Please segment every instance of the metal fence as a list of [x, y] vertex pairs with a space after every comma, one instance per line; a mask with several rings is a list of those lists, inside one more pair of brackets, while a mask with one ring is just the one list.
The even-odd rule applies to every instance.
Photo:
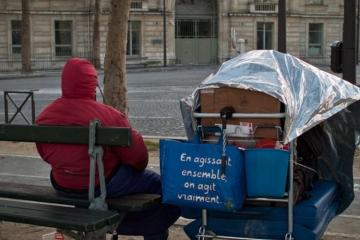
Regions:
[[[17, 116], [27, 123], [28, 124], [34, 124], [35, 122], [35, 110], [34, 91], [4, 91], [4, 110], [5, 122], [6, 124], [10, 124], [16, 121]], [[24, 107], [29, 101], [31, 105], [31, 110], [30, 114], [31, 116], [31, 120], [29, 120], [27, 115]], [[20, 102], [15, 98], [20, 96], [18, 95], [22, 95]], [[13, 112], [9, 111], [12, 110]]]
[[255, 5], [255, 11], [260, 12], [275, 12], [277, 9], [277, 4], [269, 2], [256, 2]]
[[[61, 69], [66, 61], [71, 57], [78, 57], [87, 59], [92, 62], [94, 57], [92, 52], [88, 51], [89, 52], [78, 52], [71, 54], [71, 56], [63, 56], [59, 57], [50, 55], [39, 54], [37, 56], [36, 54], [31, 57], [31, 63], [33, 71], [41, 71]], [[0, 73], [3, 73], [19, 71], [22, 69], [21, 55], [10, 56], [10, 57], [6, 59], [0, 59]]]
[[318, 57], [314, 57], [304, 56], [302, 55], [297, 57], [304, 61], [313, 65], [318, 66], [330, 66], [330, 55], [329, 57], [323, 56]]
[[[66, 61], [71, 57], [78, 57], [87, 59], [93, 63], [94, 57], [92, 52], [76, 52], [70, 56], [60, 57], [40, 55], [33, 55], [31, 59], [32, 69], [34, 71], [38, 71], [57, 70], [62, 69]], [[0, 73], [6, 73], [20, 71], [22, 70], [21, 56], [14, 56], [7, 59], [0, 59]], [[299, 58], [305, 61], [314, 65], [330, 65], [330, 56], [322, 57], [310, 57], [303, 55], [299, 56]], [[176, 38], [184, 38], [184, 35], [179, 35], [184, 33], [179, 32], [180, 30], [177, 25]], [[212, 37], [216, 37], [216, 32], [211, 30], [207, 34]], [[194, 28], [194, 25], [190, 25]], [[205, 34], [204, 32], [200, 34]], [[179, 22], [175, 23], [178, 24]]]

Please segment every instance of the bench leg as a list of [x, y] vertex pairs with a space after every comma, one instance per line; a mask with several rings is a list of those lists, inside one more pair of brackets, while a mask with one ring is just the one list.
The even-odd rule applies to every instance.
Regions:
[[112, 240], [118, 240], [118, 235], [116, 231], [112, 233]]
[[106, 234], [108, 233], [112, 233], [112, 238], [113, 240], [117, 240], [118, 239], [118, 235], [116, 232], [116, 230], [126, 214], [125, 212], [119, 214], [120, 217], [119, 222], [112, 224], [114, 225], [109, 225], [105, 227], [94, 232], [79, 232], [66, 230], [56, 229], [60, 232], [76, 240], [106, 240]]
[[[106, 227], [104, 228], [94, 232], [80, 232], [64, 230], [58, 230], [58, 231], [63, 233], [63, 234], [76, 240], [106, 240], [106, 235], [109, 231], [109, 227]], [[115, 228], [110, 227], [113, 229]], [[117, 239], [116, 237], [115, 239]]]
[[106, 231], [87, 232], [85, 233], [83, 232], [67, 231], [62, 230], [61, 232], [65, 235], [72, 238], [76, 240], [106, 240]]

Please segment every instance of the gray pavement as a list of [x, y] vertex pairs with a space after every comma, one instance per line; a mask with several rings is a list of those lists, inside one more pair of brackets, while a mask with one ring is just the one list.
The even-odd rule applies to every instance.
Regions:
[[[142, 134], [152, 136], [185, 137], [179, 107], [179, 99], [190, 94], [197, 85], [206, 77], [211, 73], [216, 72], [217, 66], [203, 66], [201, 67], [190, 67], [162, 69], [162, 68], [142, 70], [140, 69], [130, 70], [128, 74], [128, 91], [130, 111], [130, 120], [133, 126], [139, 130]], [[35, 73], [30, 76], [24, 76], [16, 74], [0, 74], [0, 91], [5, 90], [24, 90], [35, 89], [36, 114], [48, 103], [60, 95], [59, 80], [60, 72], [51, 72], [49, 73]], [[49, 185], [49, 167], [36, 157], [14, 156], [8, 156], [0, 155], [0, 179], [3, 181], [11, 181], [29, 182], [40, 185]], [[330, 224], [323, 239], [330, 240], [360, 239], [360, 198], [360, 178], [356, 178], [354, 187], [356, 198], [350, 207]], [[0, 122], [4, 122], [3, 98], [0, 98]], [[357, 69], [357, 83], [360, 84], [360, 66]], [[159, 171], [158, 163], [154, 163], [150, 168]], [[21, 96], [15, 96], [14, 99], [19, 104], [22, 100]], [[25, 114], [29, 117], [29, 106], [25, 106]], [[321, 66], [323, 70], [329, 71], [329, 67]], [[100, 82], [104, 76], [100, 71]], [[21, 119], [16, 119], [17, 123], [21, 122]]]
[[[210, 74], [216, 72], [218, 66], [186, 66], [180, 67], [176, 66], [165, 68], [133, 69], [129, 69], [128, 76], [129, 117], [132, 124], [141, 134], [149, 136], [168, 136], [173, 137], [177, 136], [184, 137], [185, 135], [179, 105], [179, 100], [184, 97], [190, 94], [198, 84]], [[0, 90], [35, 90], [36, 115], [51, 101], [60, 96], [60, 88], [59, 84], [60, 72], [35, 73], [31, 76], [24, 76], [17, 74], [0, 74]], [[4, 99], [0, 97], [0, 122], [4, 122]], [[19, 106], [24, 99], [24, 95], [13, 95], [14, 100]], [[28, 102], [23, 109], [24, 115], [30, 119], [30, 105]], [[14, 123], [25, 123], [22, 118], [18, 115], [15, 119]], [[15, 113], [15, 109], [10, 103], [10, 117]], [[322, 70], [330, 71], [329, 66], [319, 66]], [[102, 70], [99, 73], [99, 80], [102, 84], [103, 76]], [[357, 68], [358, 78], [360, 84], [360, 67]], [[99, 92], [98, 99], [101, 99]]]
[[[143, 135], [168, 136], [185, 136], [179, 105], [179, 100], [184, 97], [190, 94], [197, 85], [210, 74], [216, 71], [216, 66], [203, 66], [199, 67], [185, 67], [168, 69], [161, 68], [151, 71], [130, 71], [128, 74], [128, 83], [129, 115], [130, 121], [135, 128]], [[32, 89], [36, 90], [34, 94], [36, 106], [36, 115], [50, 102], [60, 96], [59, 73], [57, 75], [53, 75], [31, 78], [4, 79], [0, 81], [0, 90], [27, 90]], [[0, 122], [4, 122], [4, 99], [0, 97]], [[20, 105], [25, 96], [16, 94], [12, 95], [15, 102]], [[23, 107], [24, 116], [31, 116], [29, 103]], [[25, 123], [19, 114], [15, 119], [14, 123]], [[10, 104], [9, 112], [11, 116], [15, 113], [15, 108]], [[99, 80], [102, 85], [103, 74], [100, 71]], [[102, 98], [98, 92], [98, 99]]]
[[[1, 181], [17, 182], [24, 183], [30, 183], [42, 186], [50, 184], [49, 175], [50, 167], [39, 158], [37, 157], [18, 156], [0, 155], [0, 162], [1, 166], [0, 173], [0, 177]], [[360, 239], [360, 216], [360, 179], [358, 176], [354, 181], [355, 183], [354, 188], [356, 197], [350, 207], [343, 213], [335, 218], [328, 227], [328, 228], [323, 238], [325, 240], [356, 240]], [[157, 172], [159, 172], [159, 162], [155, 162], [148, 167]], [[177, 222], [179, 226], [188, 222], [188, 221], [181, 220]]]

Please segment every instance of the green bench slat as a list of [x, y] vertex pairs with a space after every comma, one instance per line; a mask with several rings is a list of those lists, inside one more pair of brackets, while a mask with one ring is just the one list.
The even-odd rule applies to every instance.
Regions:
[[114, 211], [103, 211], [61, 206], [46, 205], [30, 202], [20, 202], [8, 200], [0, 200], [0, 220], [43, 226], [58, 228], [66, 230], [73, 230], [85, 232], [92, 232], [100, 229], [108, 225], [114, 224], [120, 221], [120, 215]]
[[153, 207], [153, 206], [161, 203], [161, 199], [160, 195], [154, 194], [137, 194], [133, 195], [130, 195], [119, 198], [107, 199], [107, 202], [110, 209], [116, 210], [129, 211], [133, 212], [140, 211]]
[[[77, 144], [89, 144], [89, 127], [73, 126], [50, 126], [26, 125], [0, 124], [0, 141], [10, 141], [31, 142], [54, 143]], [[98, 127], [96, 134], [96, 145], [123, 146], [130, 146], [131, 142], [131, 132], [129, 128], [111, 127], [112, 128]]]
[[[88, 210], [89, 200], [85, 199], [68, 198], [57, 195], [54, 189], [50, 186], [39, 186], [27, 184], [0, 182], [0, 216], [0, 221], [7, 221], [51, 227], [67, 230], [73, 230], [83, 232], [92, 232], [100, 229], [106, 226], [119, 223], [126, 212], [141, 211], [149, 208], [161, 202], [160, 196], [155, 194], [139, 194], [110, 199], [107, 200], [110, 211]], [[54, 126], [20, 125], [0, 124], [0, 141], [38, 142], [45, 143], [80, 144], [89, 144], [89, 128], [80, 126]], [[131, 145], [131, 131], [129, 128], [103, 127], [96, 128], [96, 145], [118, 146], [122, 146], [126, 147]], [[30, 201], [32, 202], [25, 202], [21, 200]]]
[[[73, 205], [79, 207], [88, 207], [90, 202], [86, 199], [67, 198], [57, 195], [54, 189], [50, 186], [42, 186], [5, 182], [0, 182], [0, 197], [6, 198], [19, 199], [33, 201], [46, 202], [60, 204]], [[136, 194], [118, 198], [108, 199], [107, 202], [110, 209], [120, 211], [141, 211], [149, 208], [161, 202], [160, 196], [156, 194]]]

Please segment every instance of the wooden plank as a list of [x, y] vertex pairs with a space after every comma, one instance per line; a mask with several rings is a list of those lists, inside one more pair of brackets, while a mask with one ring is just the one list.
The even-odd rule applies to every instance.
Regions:
[[57, 228], [67, 230], [73, 230], [85, 232], [90, 232], [98, 230], [108, 225], [114, 224], [120, 221], [120, 215], [114, 211], [103, 211], [61, 206], [47, 205], [30, 202], [22, 202], [6, 200], [0, 200], [0, 220], [21, 223]]
[[[50, 126], [26, 125], [0, 124], [0, 141], [8, 141], [31, 142], [54, 143], [77, 144], [88, 144], [89, 140], [89, 127], [73, 126]], [[96, 138], [96, 145], [123, 146], [130, 146], [131, 142], [131, 130], [128, 128], [113, 127], [109, 128], [105, 127], [101, 127], [97, 129]]]
[[[86, 199], [68, 198], [57, 195], [54, 189], [50, 186], [38, 186], [34, 185], [24, 184], [5, 182], [0, 182], [0, 197], [6, 198], [27, 200], [32, 201], [47, 202], [51, 203], [71, 205], [79, 207], [87, 208], [89, 205], [89, 201]], [[120, 211], [127, 211], [131, 212], [144, 210], [161, 203], [161, 199], [160, 195], [154, 194], [134, 194], [136, 195], [131, 195], [117, 198], [107, 199], [107, 202], [110, 209]]]

